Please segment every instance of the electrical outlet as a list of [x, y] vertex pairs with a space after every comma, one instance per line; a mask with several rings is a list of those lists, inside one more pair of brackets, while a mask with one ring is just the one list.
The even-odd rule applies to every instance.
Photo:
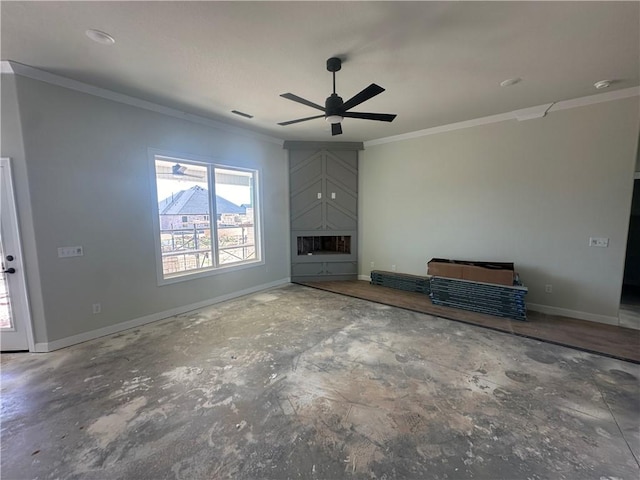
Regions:
[[101, 305], [100, 303], [96, 303], [92, 305], [93, 314], [100, 314], [101, 312]]
[[371, 262], [370, 263], [370, 268], [374, 268], [374, 264], [375, 265], [373, 261]]
[[395, 264], [391, 266], [391, 269], [394, 273], [396, 270], [396, 266]]
[[553, 288], [551, 284], [547, 284], [546, 286], [545, 284], [545, 293], [550, 294], [552, 293]]
[[57, 249], [59, 258], [63, 258], [79, 256], [83, 256], [83, 246], [74, 246], [72, 247], [60, 247]]
[[609, 243], [609, 238], [603, 237], [590, 237], [589, 240], [589, 246], [596, 247], [604, 247], [604, 248], [608, 247]]

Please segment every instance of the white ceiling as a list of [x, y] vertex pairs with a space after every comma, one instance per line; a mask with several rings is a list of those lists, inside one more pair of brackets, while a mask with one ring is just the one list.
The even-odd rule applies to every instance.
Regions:
[[[1, 2], [1, 7], [1, 59], [10, 60], [109, 89], [288, 140], [316, 140], [365, 141], [602, 92], [592, 86], [602, 79], [616, 80], [607, 91], [640, 85], [640, 2], [177, 2]], [[337, 76], [337, 92], [346, 100], [373, 82], [387, 90], [353, 110], [398, 114], [393, 124], [345, 118], [342, 136], [331, 137], [328, 123], [321, 119], [284, 127], [276, 123], [321, 113], [278, 96], [289, 91], [321, 105], [332, 90], [331, 75], [326, 69], [326, 59], [336, 55], [346, 60]], [[107, 32], [117, 39], [114, 46], [106, 46], [90, 41], [84, 34], [89, 27]], [[523, 82], [510, 87], [499, 87], [501, 80], [522, 76]], [[250, 121], [229, 113], [234, 109], [255, 115]]]

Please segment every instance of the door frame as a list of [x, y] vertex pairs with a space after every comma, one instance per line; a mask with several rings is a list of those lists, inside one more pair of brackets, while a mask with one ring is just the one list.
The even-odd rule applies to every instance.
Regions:
[[24, 317], [24, 323], [22, 327], [25, 331], [29, 352], [35, 352], [35, 344], [32, 319], [30, 309], [28, 293], [26, 282], [26, 276], [19, 225], [11, 162], [10, 157], [0, 157], [0, 164], [5, 170], [8, 180], [6, 183], [7, 193], [6, 197], [10, 199], [10, 202], [6, 209], [9, 225], [11, 230], [12, 242], [15, 243], [14, 254], [17, 260], [16, 267], [21, 274], [14, 278], [13, 284], [17, 287], [17, 291], [13, 292], [10, 298], [13, 309], [21, 313]]

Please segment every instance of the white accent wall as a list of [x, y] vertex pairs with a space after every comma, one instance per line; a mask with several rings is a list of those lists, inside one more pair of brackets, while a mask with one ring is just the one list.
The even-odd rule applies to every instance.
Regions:
[[[639, 100], [635, 97], [550, 112], [546, 117], [524, 121], [510, 120], [411, 139], [366, 146], [360, 161], [359, 275], [368, 276], [373, 261], [376, 269], [391, 270], [392, 264], [400, 272], [426, 275], [426, 262], [433, 257], [485, 261], [514, 261], [525, 285], [529, 287], [528, 304], [538, 310], [608, 323], [617, 323], [639, 131]], [[589, 237], [609, 237], [609, 248], [588, 247]], [[553, 294], [545, 293], [545, 284], [552, 284]]]
[[[288, 223], [288, 172], [285, 152], [281, 145], [253, 136], [230, 132], [24, 77], [5, 74], [2, 78], [2, 156], [13, 157], [19, 214], [22, 226], [36, 345], [47, 350], [160, 318], [164, 315], [289, 281]], [[240, 270], [163, 286], [157, 285], [152, 212], [152, 192], [153, 172], [147, 151], [149, 147], [172, 152], [211, 157], [220, 163], [259, 170], [263, 210], [264, 264]], [[84, 256], [58, 259], [57, 247], [83, 246]], [[93, 303], [101, 303], [101, 314], [92, 314]]]

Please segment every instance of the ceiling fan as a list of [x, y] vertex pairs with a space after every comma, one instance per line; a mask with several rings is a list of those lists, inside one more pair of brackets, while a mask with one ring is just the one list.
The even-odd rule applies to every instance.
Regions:
[[349, 112], [350, 109], [360, 104], [385, 91], [385, 89], [375, 84], [370, 85], [354, 96], [345, 102], [336, 93], [335, 73], [341, 69], [342, 59], [335, 57], [327, 59], [327, 70], [333, 74], [333, 93], [325, 100], [325, 107], [312, 102], [290, 93], [280, 94], [281, 97], [306, 105], [324, 112], [324, 114], [278, 123], [279, 125], [283, 126], [324, 117], [331, 125], [332, 136], [338, 135], [342, 134], [342, 130], [341, 123], [344, 118], [355, 118], [388, 122], [392, 122], [397, 114], [366, 113], [362, 112]]
[[157, 172], [157, 176], [162, 176], [166, 178], [180, 178], [185, 177], [196, 178], [201, 180], [205, 177], [202, 175], [196, 175], [187, 173], [187, 167], [176, 162], [171, 168], [170, 173], [166, 167], [161, 167], [161, 170]]

